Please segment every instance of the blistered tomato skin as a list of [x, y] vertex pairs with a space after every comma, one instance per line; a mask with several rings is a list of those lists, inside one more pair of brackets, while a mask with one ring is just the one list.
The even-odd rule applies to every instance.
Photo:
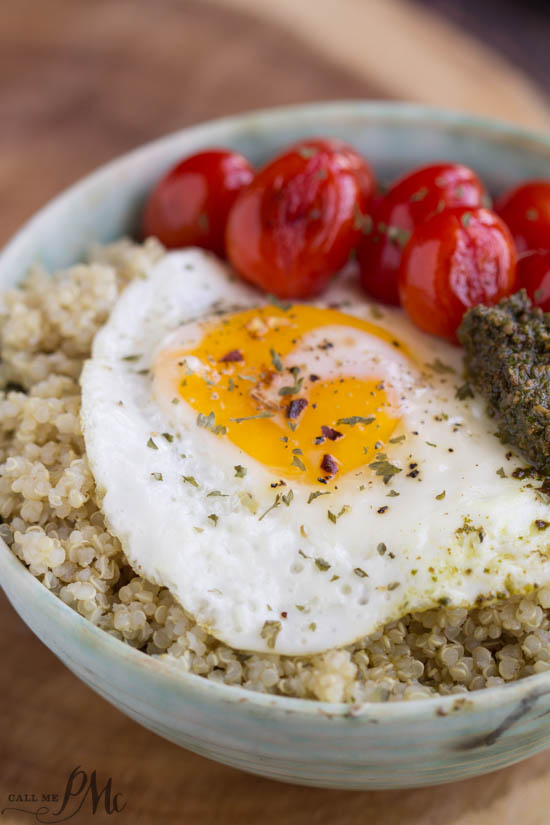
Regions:
[[355, 172], [358, 184], [367, 201], [372, 202], [375, 196], [376, 184], [374, 173], [369, 163], [355, 148], [341, 140], [333, 138], [312, 138], [299, 141], [291, 148], [296, 149], [304, 156], [318, 152], [326, 152], [336, 154], [341, 162], [345, 165], [348, 170]]
[[513, 236], [519, 253], [535, 249], [550, 249], [550, 180], [534, 180], [523, 183], [507, 192], [498, 199], [495, 205], [495, 210], [507, 224]]
[[228, 213], [240, 191], [253, 179], [254, 173], [248, 161], [240, 154], [224, 149], [212, 149], [183, 159], [158, 182], [147, 200], [143, 216], [142, 233], [144, 237], [155, 236], [168, 248], [179, 248], [189, 246], [198, 246], [212, 251], [221, 256], [225, 256], [225, 231]]
[[412, 321], [424, 331], [456, 342], [456, 331], [466, 310], [480, 303], [492, 305], [517, 289], [516, 272], [516, 254], [512, 237], [506, 225], [494, 212], [485, 208], [470, 209], [462, 207], [446, 210], [432, 217], [415, 229], [404, 250], [399, 279], [399, 289], [402, 305]]
[[550, 312], [550, 249], [545, 250], [535, 250], [524, 253], [519, 257], [517, 266], [518, 288], [524, 288], [535, 306], [542, 308], [546, 312]]
[[240, 193], [229, 215], [226, 234], [227, 255], [235, 270], [246, 280], [282, 298], [307, 298], [320, 292], [330, 278], [346, 264], [361, 235], [363, 219], [374, 190], [374, 181], [370, 168], [351, 147], [336, 141], [310, 140], [296, 145], [260, 170], [250, 185]]
[[399, 304], [398, 276], [403, 248], [415, 227], [445, 209], [463, 206], [478, 207], [483, 203], [485, 192], [483, 185], [473, 170], [460, 164], [440, 163], [417, 169], [394, 183], [372, 212], [372, 230], [362, 241], [358, 254], [362, 283], [366, 291], [378, 300], [388, 304]]

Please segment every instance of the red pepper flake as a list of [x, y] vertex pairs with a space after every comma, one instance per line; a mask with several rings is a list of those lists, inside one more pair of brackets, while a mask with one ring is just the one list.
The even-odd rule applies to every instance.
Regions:
[[282, 611], [280, 615], [282, 616], [280, 617], [286, 619], [288, 614], [287, 615], [287, 611]]
[[389, 508], [387, 505], [379, 508], [378, 507], [377, 513], [380, 514], [384, 514]]
[[295, 419], [299, 417], [299, 416], [308, 404], [307, 400], [303, 398], [299, 398], [291, 401], [288, 405], [286, 411], [286, 415], [288, 419]]
[[340, 432], [335, 429], [325, 425], [322, 425], [321, 428], [322, 435], [329, 440], [334, 441], [342, 437], [343, 437], [343, 433]]
[[320, 376], [319, 376], [315, 374], [310, 374], [309, 377], [310, 382], [312, 382], [312, 383], [317, 381], [320, 380]]
[[329, 454], [325, 454], [322, 459], [320, 466], [322, 470], [331, 475], [334, 475], [338, 472], [339, 466], [335, 458]]
[[228, 352], [223, 356], [219, 360], [219, 362], [242, 362], [244, 359], [243, 355], [241, 351], [237, 349]]

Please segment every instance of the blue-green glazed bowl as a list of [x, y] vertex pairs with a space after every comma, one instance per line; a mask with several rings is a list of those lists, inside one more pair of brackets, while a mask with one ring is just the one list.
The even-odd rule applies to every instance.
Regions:
[[[0, 548], [0, 581], [11, 603], [34, 632], [77, 676], [136, 721], [183, 747], [241, 769], [288, 782], [331, 788], [368, 789], [416, 787], [466, 778], [511, 764], [550, 746], [550, 672], [501, 687], [458, 696], [418, 701], [351, 706], [264, 695], [213, 683], [198, 676], [178, 672], [167, 663], [153, 659], [102, 632], [55, 597], [32, 576], [4, 544]], [[91, 240], [109, 241], [134, 230], [144, 197], [156, 179], [182, 155], [213, 145], [233, 146], [259, 164], [292, 140], [311, 135], [337, 136], [354, 144], [370, 158], [380, 178], [389, 179], [409, 167], [439, 159], [461, 161], [474, 167], [495, 192], [527, 177], [550, 177], [550, 140], [505, 125], [414, 105], [359, 102], [341, 102], [256, 112], [196, 126], [171, 135], [112, 162], [63, 193], [26, 224], [0, 255], [0, 290], [21, 280], [30, 264], [38, 260], [51, 269], [77, 261]]]

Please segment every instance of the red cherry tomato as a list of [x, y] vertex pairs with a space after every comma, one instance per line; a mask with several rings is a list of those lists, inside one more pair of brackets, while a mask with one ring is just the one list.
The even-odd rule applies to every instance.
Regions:
[[533, 249], [550, 249], [550, 180], [532, 180], [524, 183], [507, 192], [496, 201], [495, 210], [508, 225], [514, 238], [519, 253]]
[[[370, 207], [370, 216], [372, 217], [381, 206], [384, 200], [385, 196], [384, 191], [378, 190], [374, 195], [371, 200]], [[370, 221], [369, 224], [370, 227]]]
[[456, 342], [456, 331], [466, 310], [480, 303], [491, 305], [513, 292], [516, 286], [516, 254], [512, 237], [506, 225], [494, 212], [485, 208], [469, 209], [463, 207], [450, 209], [435, 215], [416, 228], [404, 250], [399, 279], [399, 288], [402, 304], [408, 315], [421, 329]]
[[375, 186], [370, 168], [352, 148], [338, 141], [310, 140], [296, 144], [259, 171], [250, 185], [240, 193], [229, 215], [226, 234], [226, 246], [229, 260], [242, 277], [262, 288], [283, 298], [304, 298], [318, 293], [333, 274], [343, 267], [359, 240], [362, 220]]
[[254, 173], [248, 161], [240, 154], [225, 149], [213, 149], [184, 158], [159, 181], [149, 196], [145, 208], [142, 228], [144, 237], [155, 236], [168, 248], [197, 246], [211, 250], [223, 256], [225, 252], [224, 238], [228, 212], [241, 189], [253, 179]]
[[540, 307], [546, 312], [550, 312], [550, 249], [545, 250], [532, 250], [521, 255], [518, 260], [517, 271], [518, 288], [525, 288], [534, 305]]
[[296, 149], [303, 155], [313, 154], [318, 151], [333, 153], [344, 159], [349, 168], [355, 171], [360, 188], [368, 201], [375, 199], [376, 183], [374, 173], [370, 165], [366, 160], [355, 148], [341, 140], [333, 138], [310, 138], [298, 142], [290, 149]]
[[481, 205], [485, 193], [483, 185], [472, 169], [459, 164], [441, 163], [416, 169], [393, 184], [372, 214], [373, 224], [371, 230], [361, 242], [358, 255], [362, 283], [367, 292], [380, 301], [390, 304], [399, 304], [398, 275], [403, 248], [414, 228], [435, 214], [445, 209], [463, 206], [476, 207]]

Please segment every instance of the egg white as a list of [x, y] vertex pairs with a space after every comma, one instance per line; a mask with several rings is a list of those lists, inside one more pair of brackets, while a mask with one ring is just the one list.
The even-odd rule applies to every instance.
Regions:
[[[99, 332], [82, 375], [82, 421], [87, 453], [110, 530], [118, 536], [134, 569], [157, 584], [166, 586], [194, 618], [214, 635], [235, 648], [289, 654], [310, 654], [351, 643], [406, 613], [445, 604], [468, 606], [547, 583], [550, 578], [550, 530], [540, 526], [550, 519], [548, 500], [535, 490], [537, 483], [511, 477], [511, 471], [524, 463], [500, 443], [479, 399], [457, 400], [456, 391], [461, 381], [461, 350], [421, 333], [397, 310], [373, 307], [345, 277], [317, 305], [340, 304], [342, 310], [390, 330], [415, 357], [410, 364], [373, 339], [373, 347], [381, 347], [380, 369], [401, 384], [401, 421], [397, 434], [405, 438], [383, 448], [391, 463], [401, 470], [387, 484], [370, 466], [376, 455], [366, 455], [365, 466], [342, 477], [333, 491], [308, 502], [311, 492], [321, 487], [292, 481], [282, 490], [271, 486], [278, 481], [271, 472], [224, 437], [197, 426], [196, 413], [185, 403], [157, 397], [150, 371], [158, 350], [175, 336], [189, 334], [194, 319], [264, 303], [266, 298], [237, 280], [216, 258], [197, 249], [167, 254], [144, 278], [131, 284], [120, 297], [107, 324]], [[292, 488], [293, 498], [288, 505], [276, 497]], [[246, 477], [236, 477], [235, 465], [247, 467]]]

